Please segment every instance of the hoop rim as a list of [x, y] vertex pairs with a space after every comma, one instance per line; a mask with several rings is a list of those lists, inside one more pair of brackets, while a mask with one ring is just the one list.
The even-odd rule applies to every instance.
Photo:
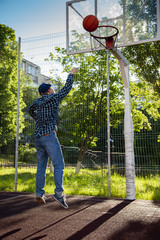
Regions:
[[105, 37], [101, 36], [103, 37], [99, 36], [93, 35], [90, 31], [90, 35], [95, 38], [102, 39], [108, 40], [106, 39], [111, 38], [112, 38], [118, 35], [119, 31], [117, 27], [109, 25], [101, 25], [99, 26], [98, 27], [98, 28], [105, 27], [107, 28], [108, 27], [116, 29], [117, 32], [115, 34]]

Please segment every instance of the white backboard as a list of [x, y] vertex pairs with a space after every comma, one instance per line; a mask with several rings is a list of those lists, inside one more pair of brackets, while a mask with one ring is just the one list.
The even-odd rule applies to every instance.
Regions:
[[99, 21], [99, 25], [111, 25], [117, 27], [119, 31], [118, 38], [117, 47], [129, 46], [153, 41], [160, 41], [160, 0], [74, 0], [66, 3], [66, 30], [67, 50], [67, 54], [72, 54], [93, 51], [105, 48], [91, 37], [89, 33], [83, 29], [82, 23], [84, 18], [88, 15], [96, 15]]

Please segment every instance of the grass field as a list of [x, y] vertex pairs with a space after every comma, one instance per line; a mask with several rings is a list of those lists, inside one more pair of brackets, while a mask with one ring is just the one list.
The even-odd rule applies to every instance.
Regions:
[[[108, 181], [107, 170], [99, 170], [81, 169], [80, 174], [75, 176], [75, 168], [66, 168], [64, 174], [64, 187], [66, 195], [78, 195], [99, 196], [103, 196], [108, 197]], [[153, 200], [160, 200], [160, 192], [159, 175], [152, 175], [145, 177], [135, 177], [136, 195], [136, 199]], [[30, 192], [35, 192], [36, 172], [36, 168], [19, 168], [18, 171], [18, 178], [17, 191]], [[126, 198], [126, 181], [125, 177], [115, 173], [111, 177], [111, 197]], [[0, 191], [14, 191], [14, 177], [15, 171], [13, 167], [4, 168], [0, 168]], [[53, 175], [48, 168], [47, 170], [46, 177], [46, 185], [45, 189], [46, 193], [54, 193], [54, 184]]]

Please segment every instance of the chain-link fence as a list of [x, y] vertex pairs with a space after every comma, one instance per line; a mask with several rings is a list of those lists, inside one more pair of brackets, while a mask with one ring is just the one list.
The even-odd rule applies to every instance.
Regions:
[[[95, 194], [108, 196], [108, 175], [107, 122], [107, 107], [106, 86], [107, 82], [106, 75], [102, 74], [103, 68], [97, 60], [97, 65], [93, 67], [89, 60], [85, 63], [83, 60], [83, 76], [87, 76], [88, 69], [93, 69], [97, 81], [94, 85], [94, 76], [91, 74], [92, 79], [88, 80], [87, 85], [84, 79], [81, 83], [82, 75], [77, 76], [72, 93], [72, 99], [66, 98], [60, 107], [58, 137], [60, 141], [66, 166], [69, 172], [66, 171], [64, 181], [74, 182], [76, 177], [75, 173], [77, 169], [77, 162], [81, 162], [81, 168], [79, 176], [81, 183], [77, 188], [82, 188], [89, 184], [94, 186], [94, 181], [99, 182], [100, 177], [104, 182], [100, 182], [99, 189]], [[23, 100], [25, 101], [24, 116], [25, 122], [23, 131], [20, 135], [19, 144], [18, 169], [18, 189], [20, 192], [22, 182], [29, 184], [28, 178], [31, 180], [30, 185], [23, 189], [26, 191], [35, 191], [35, 177], [37, 161], [36, 150], [34, 144], [34, 134], [35, 123], [28, 114], [27, 110], [32, 101], [38, 96], [37, 89], [39, 84], [43, 81], [50, 81], [54, 75], [50, 71], [53, 67], [51, 61], [46, 61], [51, 52], [55, 54], [55, 47], [65, 48], [65, 33], [61, 33], [34, 38], [22, 40], [23, 63], [27, 66], [22, 66], [23, 74], [28, 76], [32, 79], [34, 84], [30, 82], [25, 83], [27, 88], [23, 88]], [[115, 90], [112, 85], [110, 90], [112, 107], [116, 110], [111, 112], [110, 137], [111, 167], [111, 196], [116, 196], [125, 197], [125, 162], [124, 119], [123, 97], [113, 96]], [[134, 132], [135, 168], [136, 176], [141, 177], [154, 176], [160, 173], [160, 142], [158, 142], [158, 136], [160, 132], [160, 119], [156, 120], [149, 118], [150, 129], [144, 129]], [[0, 148], [0, 163], [1, 169], [12, 169], [10, 173], [5, 173], [14, 175], [15, 153], [15, 138], [14, 140], [4, 143]], [[61, 74], [63, 68], [58, 64], [53, 66], [65, 82], [66, 74]], [[50, 180], [50, 171], [53, 172], [53, 167], [49, 159], [48, 165], [47, 178], [48, 183]], [[11, 187], [7, 188], [7, 184], [4, 176], [1, 177], [4, 184], [1, 190], [11, 190]], [[113, 84], [117, 77], [113, 74], [110, 79]], [[119, 195], [119, 188], [123, 188], [123, 194]], [[121, 102], [121, 108], [116, 106]], [[120, 176], [119, 180], [115, 180], [117, 176]], [[74, 193], [76, 193], [76, 186], [74, 186]], [[79, 191], [78, 194], [84, 194], [84, 192]], [[73, 192], [68, 190], [68, 194]], [[115, 98], [117, 101], [114, 105]]]

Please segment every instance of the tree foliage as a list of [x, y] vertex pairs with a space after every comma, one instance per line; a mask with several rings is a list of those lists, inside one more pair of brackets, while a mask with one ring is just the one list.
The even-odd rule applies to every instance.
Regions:
[[[75, 78], [74, 88], [68, 97], [62, 103], [60, 107], [60, 112], [59, 133], [62, 133], [64, 143], [64, 136], [66, 136], [65, 141], [65, 145], [79, 146], [80, 149], [78, 158], [79, 166], [82, 161], [84, 155], [86, 151], [96, 145], [98, 133], [102, 127], [107, 125], [107, 74], [106, 53], [105, 51], [101, 51], [85, 54], [79, 54], [71, 56], [66, 56], [65, 50], [57, 48], [58, 57], [50, 53], [50, 60], [57, 61], [64, 66], [64, 71], [68, 72], [75, 63], [79, 65], [79, 72]], [[158, 110], [160, 103], [158, 97], [151, 86], [142, 81], [140, 82], [131, 82], [131, 100], [134, 128], [134, 129], [138, 131], [142, 129], [151, 129], [151, 125], [148, 118], [151, 116], [156, 120], [159, 116]], [[123, 122], [122, 116], [124, 113], [124, 90], [121, 73], [116, 59], [111, 54], [110, 59], [110, 106], [111, 126], [116, 128], [120, 124]]]
[[154, 42], [138, 45], [127, 47], [123, 50], [123, 53], [126, 57], [134, 69], [134, 73], [140, 81], [146, 81], [159, 95], [160, 93], [160, 57], [159, 53], [160, 49], [160, 41], [156, 42]]
[[157, 5], [156, 0], [149, 1], [137, 0], [127, 0], [125, 1], [126, 7], [125, 11], [126, 23], [126, 34], [128, 38], [128, 42], [132, 42], [135, 40], [139, 41], [149, 39], [156, 38], [157, 36]]
[[[16, 130], [17, 110], [17, 89], [18, 67], [18, 44], [16, 40], [15, 39], [15, 35], [14, 30], [4, 25], [0, 24], [0, 136], [1, 134], [0, 141], [0, 145], [1, 145], [12, 139], [14, 139], [16, 135]], [[20, 95], [20, 111], [19, 115], [20, 119], [19, 130], [21, 133], [24, 126], [24, 118], [22, 110], [24, 106], [24, 104], [22, 100], [22, 92]]]
[[33, 135], [35, 130], [35, 126], [34, 121], [29, 115], [28, 112], [28, 108], [33, 101], [38, 97], [38, 87], [33, 84], [33, 80], [27, 75], [21, 75], [21, 90], [23, 94], [23, 98], [22, 98], [25, 105], [25, 106], [23, 109], [22, 108], [25, 119], [24, 126], [25, 126], [22, 133], [21, 134], [21, 142], [27, 142], [31, 143], [33, 139]]

